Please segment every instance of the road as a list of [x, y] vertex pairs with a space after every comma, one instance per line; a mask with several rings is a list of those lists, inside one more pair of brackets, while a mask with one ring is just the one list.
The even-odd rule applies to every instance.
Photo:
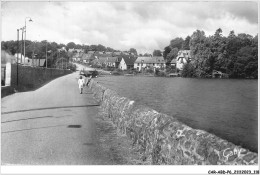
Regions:
[[80, 72], [76, 72], [56, 79], [42, 87], [34, 91], [18, 93], [2, 98], [1, 133], [2, 131], [1, 142], [1, 153], [2, 165], [16, 164], [23, 165], [101, 165], [124, 164], [129, 164], [127, 159], [129, 152], [129, 144], [127, 139], [123, 137], [118, 137], [115, 128], [110, 121], [103, 118], [99, 114], [100, 110], [99, 106], [93, 97], [91, 91], [87, 88], [84, 89], [84, 93], [80, 95], [77, 83], [77, 79]]

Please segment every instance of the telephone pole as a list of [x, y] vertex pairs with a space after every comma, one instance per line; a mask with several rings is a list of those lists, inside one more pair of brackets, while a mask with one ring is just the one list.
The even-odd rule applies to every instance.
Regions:
[[19, 29], [17, 29], [17, 87], [18, 85], [18, 64], [19, 60], [18, 56], [19, 48]]

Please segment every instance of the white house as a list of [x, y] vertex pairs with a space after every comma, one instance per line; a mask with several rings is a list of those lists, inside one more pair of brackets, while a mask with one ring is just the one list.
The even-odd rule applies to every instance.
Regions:
[[136, 59], [134, 56], [128, 55], [120, 55], [119, 57], [118, 55], [118, 60], [122, 59], [121, 60], [118, 65], [118, 68], [122, 70], [128, 70], [134, 68], [134, 64]]
[[183, 69], [183, 65], [188, 62], [191, 58], [190, 54], [190, 50], [180, 50], [178, 53], [177, 57], [176, 58], [176, 65], [177, 69], [181, 70]]
[[11, 82], [11, 64], [15, 63], [16, 62], [16, 58], [12, 55], [3, 50], [1, 50], [1, 86], [10, 86]]
[[43, 67], [46, 61], [46, 59], [40, 59], [34, 58], [36, 59], [32, 59], [29, 58], [28, 62], [29, 60], [29, 65], [35, 67]]
[[119, 69], [123, 70], [127, 70], [127, 65], [124, 59], [122, 58], [118, 66]]
[[147, 68], [164, 68], [166, 65], [165, 61], [163, 57], [138, 57], [135, 62], [134, 64], [134, 68], [140, 71], [140, 70]]
[[26, 65], [30, 65], [29, 60], [29, 58], [27, 57], [24, 58], [24, 55], [20, 53], [17, 54], [16, 52], [14, 56], [16, 59], [18, 54], [18, 63], [20, 63]]

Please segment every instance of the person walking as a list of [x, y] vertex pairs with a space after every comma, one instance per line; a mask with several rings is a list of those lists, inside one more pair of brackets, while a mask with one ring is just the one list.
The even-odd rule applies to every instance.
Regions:
[[84, 83], [84, 78], [83, 80], [81, 75], [78, 81], [79, 88], [80, 92], [80, 94], [82, 94]]
[[92, 76], [91, 74], [87, 82], [87, 86], [88, 86], [92, 78]]

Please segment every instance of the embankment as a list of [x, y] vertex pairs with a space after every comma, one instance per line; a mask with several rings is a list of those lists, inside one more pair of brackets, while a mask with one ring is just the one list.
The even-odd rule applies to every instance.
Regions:
[[250, 151], [220, 138], [203, 130], [194, 129], [180, 122], [176, 119], [170, 116], [163, 114], [144, 106], [139, 106], [133, 101], [124, 97], [120, 97], [116, 92], [100, 85], [98, 82], [92, 81], [90, 87], [96, 99], [100, 102], [104, 115], [112, 120], [120, 133], [125, 134], [130, 138], [134, 147], [138, 149], [141, 161], [155, 165], [237, 165], [258, 165], [258, 154]]
[[[34, 89], [38, 88], [48, 82], [58, 77], [68, 74], [72, 72], [71, 70], [56, 69], [50, 68], [35, 67], [25, 66], [18, 66], [18, 75], [17, 72], [17, 65], [12, 63], [11, 68], [11, 82], [9, 87], [2, 88], [2, 93], [1, 97], [3, 97], [10, 94], [14, 92], [14, 88], [15, 89], [19, 91], [25, 91]], [[17, 81], [17, 74], [18, 76], [18, 84]]]

